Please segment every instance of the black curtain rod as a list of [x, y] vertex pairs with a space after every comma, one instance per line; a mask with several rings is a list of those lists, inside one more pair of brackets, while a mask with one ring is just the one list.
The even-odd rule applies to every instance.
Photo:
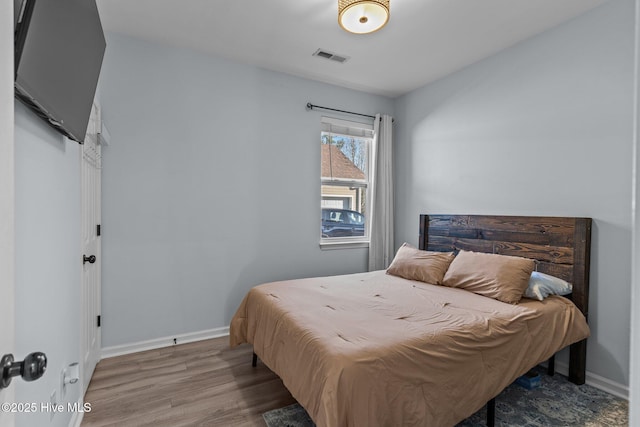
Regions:
[[342, 110], [314, 105], [310, 103], [307, 103], [306, 106], [307, 110], [311, 110], [315, 108], [317, 109], [321, 109], [326, 110], [339, 112], [348, 114], [361, 116], [366, 117], [373, 119], [375, 119], [375, 116], [369, 115], [353, 112]]

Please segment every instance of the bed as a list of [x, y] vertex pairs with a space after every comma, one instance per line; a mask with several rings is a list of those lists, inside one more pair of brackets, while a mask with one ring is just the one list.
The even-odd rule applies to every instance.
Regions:
[[588, 292], [591, 220], [587, 218], [456, 215], [421, 215], [418, 248], [425, 251], [491, 254], [534, 259], [536, 270], [573, 283], [572, 302], [563, 297], [551, 296], [542, 301], [523, 299], [517, 304], [509, 304], [465, 290], [394, 276], [383, 271], [269, 283], [255, 287], [245, 297], [230, 324], [230, 345], [252, 344], [256, 355], [283, 380], [284, 384], [319, 426], [389, 426], [393, 425], [452, 426], [474, 413], [517, 378], [538, 364], [550, 359], [560, 349], [570, 345], [569, 379], [576, 384], [584, 383], [586, 355]]

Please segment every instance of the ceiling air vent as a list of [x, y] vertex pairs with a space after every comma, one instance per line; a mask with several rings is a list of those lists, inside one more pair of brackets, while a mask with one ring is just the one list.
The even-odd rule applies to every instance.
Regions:
[[313, 56], [316, 56], [327, 59], [337, 62], [342, 63], [346, 62], [349, 58], [348, 56], [335, 54], [335, 53], [322, 49], [317, 49], [313, 54]]

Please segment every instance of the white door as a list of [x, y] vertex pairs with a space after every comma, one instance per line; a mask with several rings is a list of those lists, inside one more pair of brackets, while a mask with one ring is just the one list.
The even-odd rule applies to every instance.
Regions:
[[101, 305], [101, 248], [99, 230], [101, 218], [101, 147], [98, 140], [98, 134], [100, 127], [99, 107], [94, 104], [84, 142], [81, 149], [81, 183], [82, 211], [81, 228], [83, 255], [82, 278], [82, 335], [81, 340], [82, 350], [82, 368], [81, 375], [85, 393], [96, 365], [100, 359], [101, 339], [99, 320]]
[[[14, 219], [15, 204], [14, 197], [14, 111], [13, 88], [13, 5], [9, 2], [1, 1], [0, 6], [0, 358], [5, 354], [15, 354], [14, 340], [15, 328], [14, 312], [15, 302], [14, 292], [15, 274], [15, 242]], [[14, 402], [14, 385], [10, 384], [6, 389], [0, 389], [0, 403]], [[0, 426], [14, 426], [13, 414], [0, 410]]]

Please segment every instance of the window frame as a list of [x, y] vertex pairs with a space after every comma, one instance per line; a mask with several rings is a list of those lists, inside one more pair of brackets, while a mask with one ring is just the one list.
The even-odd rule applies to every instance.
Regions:
[[365, 217], [364, 236], [326, 237], [320, 236], [320, 249], [369, 248], [371, 226], [370, 222], [372, 207], [370, 202], [373, 190], [373, 184], [371, 176], [372, 168], [372, 155], [374, 136], [373, 132], [374, 128], [373, 123], [365, 123], [322, 116], [320, 137], [327, 133], [361, 140], [365, 140], [366, 162], [365, 181], [340, 178], [328, 178], [322, 177], [322, 168], [320, 175], [320, 210], [319, 214], [320, 230], [322, 230], [322, 203], [323, 197], [322, 190], [323, 186], [328, 185], [366, 188], [364, 193], [365, 201], [365, 207], [364, 212], [358, 212]]

